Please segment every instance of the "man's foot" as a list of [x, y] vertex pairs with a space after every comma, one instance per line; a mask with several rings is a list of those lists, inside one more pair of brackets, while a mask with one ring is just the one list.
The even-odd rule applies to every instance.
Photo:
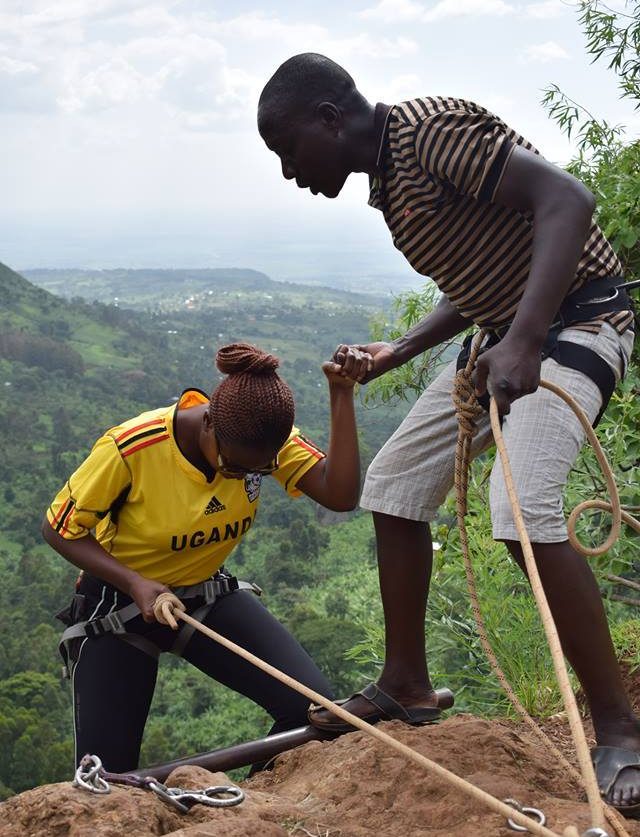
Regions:
[[597, 736], [598, 744], [591, 752], [599, 787], [605, 801], [617, 809], [626, 816], [635, 818], [640, 817], [640, 726], [634, 718], [615, 725], [615, 732], [609, 732], [599, 727]]
[[[430, 690], [418, 697], [414, 695], [405, 698], [393, 696], [387, 692], [381, 690], [376, 683], [372, 683], [345, 701], [338, 702], [344, 709], [369, 723], [376, 723], [381, 720], [400, 720], [411, 725], [421, 725], [435, 723], [440, 719], [441, 709], [452, 707], [454, 700], [452, 692], [448, 689]], [[312, 706], [309, 712], [309, 721], [318, 728], [330, 732], [344, 732], [353, 730], [352, 726], [328, 710]]]

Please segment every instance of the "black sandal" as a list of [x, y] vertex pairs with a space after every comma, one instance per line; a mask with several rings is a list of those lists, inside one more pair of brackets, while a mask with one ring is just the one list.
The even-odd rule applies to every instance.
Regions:
[[[336, 704], [342, 706], [352, 699], [359, 696], [363, 697], [373, 705], [374, 710], [361, 718], [368, 723], [374, 724], [381, 720], [400, 720], [409, 725], [418, 726], [437, 723], [441, 716], [441, 707], [405, 707], [380, 689], [375, 683], [371, 683], [359, 692], [354, 693], [351, 697], [344, 700], [335, 701]], [[311, 724], [318, 729], [329, 732], [349, 732], [356, 728], [346, 722], [338, 719], [326, 722], [316, 716], [318, 711], [326, 711], [322, 706], [312, 705], [308, 712], [308, 718]], [[448, 708], [453, 704], [453, 694], [447, 689], [442, 689], [437, 691], [440, 703]]]

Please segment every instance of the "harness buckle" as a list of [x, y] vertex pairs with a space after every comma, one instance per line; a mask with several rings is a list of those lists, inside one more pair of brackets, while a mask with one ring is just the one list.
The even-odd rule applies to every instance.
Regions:
[[212, 579], [203, 582], [203, 593], [206, 604], [212, 604], [215, 602], [218, 595], [218, 585], [216, 581]]
[[125, 629], [124, 624], [118, 612], [117, 611], [106, 615], [103, 620], [105, 624], [105, 630], [116, 634], [125, 634]]

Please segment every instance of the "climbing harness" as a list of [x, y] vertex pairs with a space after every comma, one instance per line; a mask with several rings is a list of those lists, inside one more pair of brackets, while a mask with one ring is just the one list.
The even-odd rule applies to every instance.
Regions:
[[240, 804], [245, 798], [244, 792], [236, 786], [212, 786], [199, 790], [186, 790], [181, 788], [169, 787], [155, 779], [150, 777], [141, 778], [132, 774], [124, 774], [110, 773], [103, 768], [101, 760], [98, 756], [87, 754], [81, 760], [74, 777], [73, 786], [98, 794], [107, 794], [111, 792], [110, 783], [151, 790], [161, 799], [182, 813], [187, 813], [195, 804], [202, 804], [211, 807], [231, 807]]
[[[71, 676], [75, 662], [73, 645], [76, 640], [86, 638], [92, 639], [111, 633], [155, 659], [159, 657], [161, 652], [157, 645], [147, 638], [127, 630], [127, 624], [140, 615], [140, 608], [133, 602], [104, 616], [89, 620], [77, 621], [77, 615], [84, 602], [84, 596], [76, 594], [70, 607], [57, 616], [70, 625], [63, 633], [59, 642], [59, 650], [64, 662], [63, 675], [67, 680]], [[216, 601], [237, 591], [245, 590], [260, 596], [262, 592], [261, 588], [256, 584], [238, 580], [222, 567], [210, 579], [197, 584], [172, 588], [175, 595], [183, 601], [201, 597], [205, 602], [193, 612], [194, 617], [201, 621], [205, 619]], [[186, 623], [176, 637], [170, 652], [180, 657], [194, 632]]]
[[[489, 641], [481, 612], [469, 550], [465, 521], [471, 441], [476, 432], [475, 420], [483, 409], [476, 398], [471, 375], [486, 332], [481, 331], [473, 337], [465, 367], [457, 370], [453, 396], [459, 426], [455, 470], [456, 505], [459, 534], [473, 611], [480, 639], [493, 670], [515, 709], [569, 772], [586, 790], [594, 828], [602, 828], [605, 815], [618, 835], [628, 835], [620, 815], [602, 801], [574, 695], [570, 685], [563, 654], [550, 610], [542, 586], [513, 483], [508, 457], [502, 436], [500, 420], [495, 402], [490, 403], [491, 423], [499, 455], [530, 582], [542, 620], [575, 743], [581, 774], [575, 769], [530, 716], [515, 694], [499, 664]], [[640, 533], [640, 522], [621, 510], [619, 496], [611, 468], [590, 423], [578, 404], [564, 390], [549, 382], [541, 381], [540, 385], [552, 391], [566, 402], [578, 418], [593, 448], [606, 480], [610, 503], [599, 500], [585, 501], [573, 510], [568, 521], [569, 539], [573, 547], [585, 555], [598, 555], [608, 550], [618, 537], [622, 519]], [[575, 521], [588, 507], [610, 511], [612, 518], [612, 526], [608, 538], [597, 547], [584, 547], [575, 534]]]
[[[542, 361], [550, 357], [560, 365], [583, 373], [595, 383], [601, 393], [601, 407], [593, 423], [594, 427], [598, 425], [616, 387], [616, 378], [610, 366], [592, 349], [567, 340], [558, 340], [562, 330], [598, 316], [622, 311], [634, 311], [633, 303], [626, 291], [637, 286], [637, 282], [621, 283], [618, 277], [593, 280], [567, 296], [563, 302], [550, 327], [541, 350]], [[510, 324], [494, 329], [485, 329], [486, 338], [479, 352], [484, 351], [498, 344], [508, 331]], [[466, 369], [475, 334], [468, 334], [464, 341], [456, 363], [458, 371]], [[490, 395], [486, 393], [476, 399], [485, 411], [489, 411]]]
[[[538, 823], [543, 826], [546, 825], [546, 815], [538, 808], [522, 806], [518, 801], [510, 798], [504, 800], [505, 803], [512, 806], [516, 810], [537, 818]], [[507, 823], [510, 829], [517, 832], [527, 832], [528, 829], [515, 823], [511, 818], [507, 818]]]

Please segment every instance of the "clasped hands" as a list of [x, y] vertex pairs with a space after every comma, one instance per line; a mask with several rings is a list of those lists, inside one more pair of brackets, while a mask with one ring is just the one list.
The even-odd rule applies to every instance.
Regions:
[[[541, 356], [539, 351], [523, 341], [507, 338], [479, 355], [473, 375], [473, 381], [477, 397], [488, 391], [495, 401], [500, 417], [510, 413], [510, 405], [519, 398], [536, 391], [540, 382]], [[365, 384], [382, 374], [402, 364], [393, 343], [374, 342], [367, 344], [340, 344], [334, 353], [332, 360], [336, 373], [352, 381]]]

